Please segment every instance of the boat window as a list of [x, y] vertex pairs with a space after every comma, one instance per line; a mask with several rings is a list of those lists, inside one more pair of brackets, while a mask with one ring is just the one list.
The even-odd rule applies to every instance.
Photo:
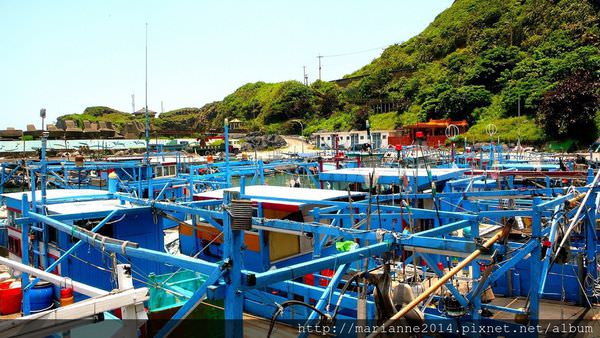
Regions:
[[[75, 221], [74, 224], [75, 225], [85, 229], [90, 230], [98, 224], [102, 219], [95, 219], [93, 220], [83, 220]], [[114, 234], [113, 231], [113, 226], [112, 224], [108, 224], [104, 226], [98, 231], [98, 234], [108, 237], [112, 238]], [[78, 242], [79, 240], [78, 238], [71, 236], [71, 242]]]
[[[49, 255], [48, 258], [48, 265], [50, 265], [56, 261], [56, 258]], [[49, 273], [52, 273], [58, 275], [59, 273], [58, 266], [57, 266]]]
[[101, 235], [113, 238], [114, 237], [113, 226], [114, 225], [108, 224], [101, 229], [97, 232]]
[[[302, 213], [301, 211], [297, 211], [292, 213], [283, 218], [286, 220], [294, 221], [299, 222], [304, 222], [304, 218]], [[252, 215], [255, 217], [257, 216]]]
[[22, 256], [21, 245], [21, 240], [17, 238], [12, 236], [8, 236], [8, 251], [20, 257]]
[[48, 233], [49, 237], [48, 240], [50, 243], [54, 243], [57, 244], [58, 242], [58, 233], [57, 235], [58, 230], [52, 227], [48, 227]]

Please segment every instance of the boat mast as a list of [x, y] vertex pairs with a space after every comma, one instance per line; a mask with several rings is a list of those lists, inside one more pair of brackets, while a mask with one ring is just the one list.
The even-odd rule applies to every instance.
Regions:
[[[519, 152], [521, 147], [520, 136], [521, 138], [520, 129], [520, 122], [521, 121], [517, 122], [518, 133], [517, 148], [517, 152]], [[518, 116], [520, 119], [521, 114], [520, 113], [520, 95], [518, 98]]]
[[148, 22], [145, 25], [145, 131], [146, 153], [146, 164], [149, 165], [149, 123], [148, 104], [148, 100], [147, 102], [148, 96]]

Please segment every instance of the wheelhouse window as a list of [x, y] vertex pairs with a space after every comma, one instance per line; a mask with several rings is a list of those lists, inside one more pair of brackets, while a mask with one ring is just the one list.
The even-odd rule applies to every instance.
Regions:
[[8, 236], [8, 251], [20, 257], [22, 256], [21, 241], [20, 239], [12, 236]]

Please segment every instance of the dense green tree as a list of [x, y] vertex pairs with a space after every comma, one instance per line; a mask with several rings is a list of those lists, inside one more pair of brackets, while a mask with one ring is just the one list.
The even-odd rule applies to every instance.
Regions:
[[298, 118], [302, 118], [313, 115], [315, 112], [315, 96], [313, 91], [308, 87], [296, 81], [289, 81], [284, 83], [278, 90], [270, 105], [264, 113], [264, 123], [271, 123], [282, 122], [291, 119]]
[[333, 83], [318, 80], [311, 84], [311, 88], [315, 90], [315, 94], [317, 97], [317, 110], [320, 116], [329, 116], [335, 111], [341, 108], [341, 97], [340, 99], [341, 92], [339, 87]]
[[367, 108], [365, 107], [360, 107], [362, 108], [355, 109], [351, 114], [351, 124], [350, 122], [351, 129], [358, 130], [364, 130], [366, 127], [366, 120], [368, 120], [369, 116], [369, 112]]
[[491, 93], [482, 86], [464, 86], [459, 88], [453, 87], [440, 93], [436, 98], [426, 101], [423, 108], [430, 112], [430, 117], [437, 118], [450, 118], [454, 120], [460, 120], [464, 119], [471, 120], [472, 116], [473, 110], [479, 107], [488, 106], [491, 102]]
[[478, 85], [482, 85], [492, 91], [496, 92], [501, 87], [497, 80], [504, 71], [509, 71], [521, 60], [523, 56], [518, 47], [512, 46], [507, 48], [499, 46], [484, 52], [477, 60], [474, 66], [469, 69], [465, 77], [465, 81], [467, 84]]
[[391, 73], [389, 69], [382, 69], [378, 70], [362, 79], [358, 87], [359, 100], [364, 101], [372, 99], [382, 99], [386, 98], [387, 94], [385, 90], [385, 86], [389, 83], [392, 78]]
[[550, 91], [545, 94], [538, 114], [538, 119], [547, 135], [554, 138], [573, 138], [588, 142], [594, 140], [597, 132], [594, 120], [598, 103], [598, 97], [596, 89], [598, 82], [593, 74], [587, 72], [575, 74], [561, 81]]

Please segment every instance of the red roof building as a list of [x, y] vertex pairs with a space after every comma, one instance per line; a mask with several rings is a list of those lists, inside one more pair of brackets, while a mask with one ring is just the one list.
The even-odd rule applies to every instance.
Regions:
[[464, 133], [468, 128], [468, 124], [466, 120], [458, 121], [452, 121], [451, 119], [443, 120], [436, 120], [430, 119], [429, 122], [421, 122], [411, 125], [407, 125], [403, 127], [394, 134], [389, 136], [388, 143], [390, 145], [410, 145], [417, 141], [417, 133], [422, 134], [423, 145], [427, 145], [433, 147], [444, 145], [447, 139], [446, 130], [449, 125], [453, 125], [457, 126], [460, 134]]

